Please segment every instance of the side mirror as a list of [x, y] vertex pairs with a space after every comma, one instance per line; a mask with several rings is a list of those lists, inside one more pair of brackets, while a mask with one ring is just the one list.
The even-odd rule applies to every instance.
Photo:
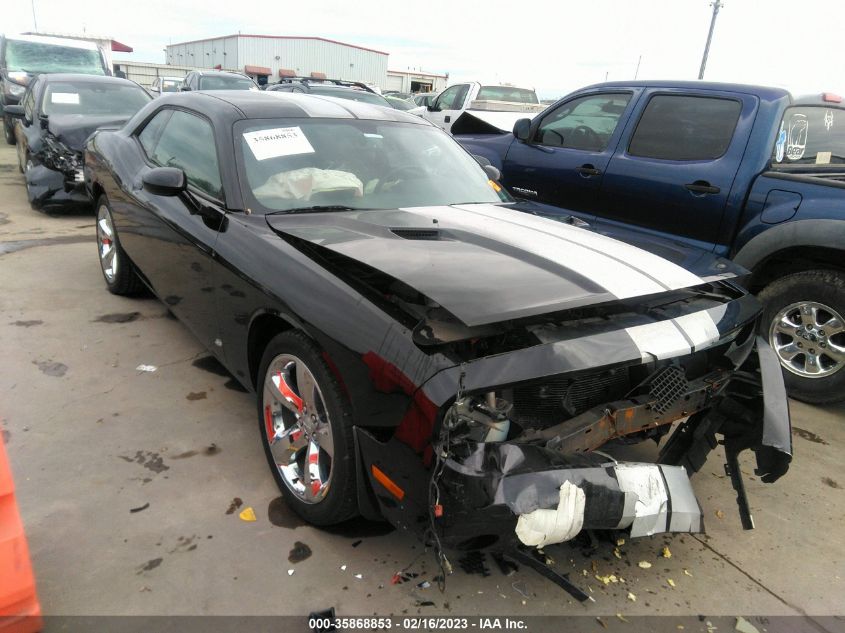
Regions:
[[188, 86], [184, 84], [180, 87], [180, 91], [191, 91], [191, 88]]
[[17, 118], [24, 118], [24, 109], [22, 105], [6, 105], [0, 106], [4, 115]]
[[501, 179], [501, 173], [496, 167], [491, 164], [482, 165], [482, 168], [490, 180], [496, 182]]
[[434, 104], [430, 104], [426, 106], [428, 111], [432, 112], [436, 112], [440, 111], [440, 109], [435, 102]]
[[513, 134], [519, 141], [526, 142], [528, 141], [530, 134], [530, 128], [531, 120], [527, 118], [516, 120], [513, 130]]
[[159, 167], [148, 170], [142, 177], [143, 188], [148, 192], [154, 195], [171, 197], [180, 195], [187, 190], [187, 180], [184, 171], [180, 169], [172, 167]]

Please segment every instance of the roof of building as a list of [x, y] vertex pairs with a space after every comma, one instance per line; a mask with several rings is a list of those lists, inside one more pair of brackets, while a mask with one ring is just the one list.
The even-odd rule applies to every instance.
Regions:
[[168, 47], [199, 43], [235, 37], [272, 39], [291, 40], [309, 40], [320, 41], [363, 50], [383, 55], [387, 55], [390, 53], [374, 49], [322, 37], [310, 36], [285, 36], [271, 35], [249, 34], [237, 33], [239, 34], [232, 34], [169, 44]]

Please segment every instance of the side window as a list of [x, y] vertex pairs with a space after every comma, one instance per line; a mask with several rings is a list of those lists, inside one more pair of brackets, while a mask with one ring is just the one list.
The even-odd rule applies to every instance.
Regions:
[[536, 133], [534, 141], [541, 145], [588, 151], [604, 151], [608, 144], [631, 98], [631, 94], [623, 93], [605, 93], [581, 97], [566, 102], [544, 117]]
[[656, 95], [651, 98], [638, 123], [628, 149], [629, 155], [650, 158], [673, 160], [711, 160], [721, 157], [727, 150], [733, 135], [741, 110], [741, 102], [722, 98], [674, 95]]
[[190, 185], [215, 198], [222, 199], [223, 194], [215, 143], [211, 124], [201, 117], [179, 110], [175, 110], [164, 128], [151, 156], [152, 161], [162, 166], [178, 167], [184, 170]]
[[465, 98], [468, 86], [464, 84], [465, 85], [455, 85], [445, 90], [438, 98], [436, 102], [437, 107], [442, 110], [450, 110], [459, 109]]
[[138, 138], [148, 158], [152, 158], [154, 149], [157, 142], [165, 125], [174, 111], [171, 109], [163, 109], [158, 112], [144, 127], [138, 136]]
[[35, 108], [35, 94], [39, 87], [36, 79], [26, 92], [23, 102], [23, 105], [26, 121], [33, 121], [36, 119]]

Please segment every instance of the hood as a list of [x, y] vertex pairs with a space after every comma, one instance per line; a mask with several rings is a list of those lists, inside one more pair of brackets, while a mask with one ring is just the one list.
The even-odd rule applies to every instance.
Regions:
[[533, 119], [539, 112], [484, 111], [480, 110], [466, 110], [457, 117], [453, 123], [451, 130], [453, 135], [468, 134], [502, 134], [511, 132], [516, 122], [521, 119]]
[[440, 305], [470, 327], [629, 298], [662, 293], [703, 284], [706, 280], [674, 263], [639, 248], [554, 219], [531, 215], [507, 206], [474, 204], [385, 210], [265, 216], [272, 230], [351, 258], [407, 284]]
[[96, 130], [105, 127], [118, 128], [123, 126], [130, 117], [126, 116], [93, 116], [77, 114], [71, 115], [51, 115], [48, 120], [48, 129], [57, 139], [70, 149], [77, 151], [82, 151], [86, 140]]

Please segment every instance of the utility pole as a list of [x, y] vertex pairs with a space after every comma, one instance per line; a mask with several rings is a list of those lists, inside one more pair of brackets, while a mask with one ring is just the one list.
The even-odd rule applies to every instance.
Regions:
[[698, 79], [701, 80], [703, 79], [714, 29], [717, 16], [721, 7], [725, 5], [720, 0], [716, 0], [710, 4], [713, 8], [713, 11], [709, 30], [705, 48], [700, 68]]
[[638, 60], [635, 72], [634, 79], [635, 80], [637, 79], [641, 63], [642, 58], [641, 54], [638, 59]]
[[35, 4], [35, 0], [31, 0], [32, 14], [33, 15], [34, 29], [36, 33], [38, 32], [37, 21], [36, 17]]

